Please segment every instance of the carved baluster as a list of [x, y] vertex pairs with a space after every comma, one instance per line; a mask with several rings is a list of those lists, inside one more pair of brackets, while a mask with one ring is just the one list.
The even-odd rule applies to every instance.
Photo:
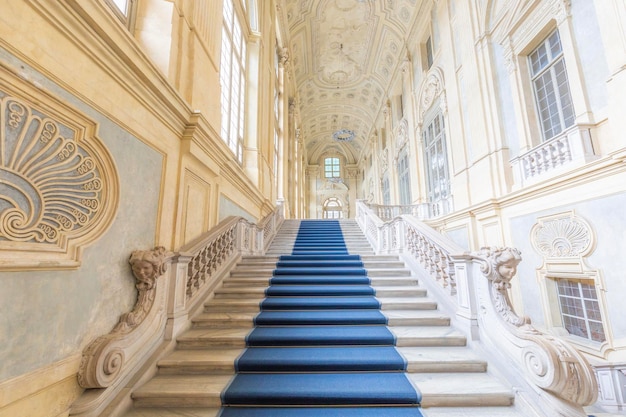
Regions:
[[450, 255], [446, 254], [445, 257], [446, 270], [449, 277], [450, 287], [450, 295], [456, 295], [457, 291], [455, 268], [454, 267], [454, 263]]

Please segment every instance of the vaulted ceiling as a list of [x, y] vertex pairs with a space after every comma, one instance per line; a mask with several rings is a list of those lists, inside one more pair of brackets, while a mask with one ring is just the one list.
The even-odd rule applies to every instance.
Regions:
[[406, 39], [422, 0], [281, 0], [280, 17], [287, 28], [287, 46], [289, 50], [289, 58], [298, 91], [297, 103], [301, 118], [301, 132], [310, 162], [315, 163], [315, 159], [329, 147], [339, 147], [351, 163], [357, 162], [366, 141], [375, 128], [375, 120], [386, 100], [395, 74], [406, 54]]

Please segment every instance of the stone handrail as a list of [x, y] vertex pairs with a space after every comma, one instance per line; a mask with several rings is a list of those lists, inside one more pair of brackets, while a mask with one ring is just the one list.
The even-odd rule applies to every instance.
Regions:
[[529, 318], [517, 316], [508, 297], [509, 282], [515, 274], [521, 257], [515, 248], [485, 248], [478, 252], [469, 253], [439, 233], [411, 216], [401, 216], [384, 223], [364, 202], [358, 202], [356, 220], [377, 253], [398, 253], [412, 269], [419, 265], [432, 280], [423, 282], [430, 292], [448, 295], [438, 299], [455, 315], [454, 322], [459, 328], [469, 334], [471, 344], [484, 351], [490, 357], [493, 364], [517, 387], [517, 402], [522, 403], [529, 415], [542, 416], [545, 410], [552, 410], [555, 417], [582, 417], [586, 415], [582, 407], [594, 403], [598, 393], [596, 377], [585, 357], [566, 341], [542, 332], [531, 325]]
[[97, 417], [116, 398], [134, 376], [151, 358], [161, 344], [175, 339], [177, 335], [190, 326], [190, 318], [202, 305], [205, 297], [210, 294], [243, 255], [263, 254], [284, 220], [283, 207], [279, 203], [278, 208], [256, 225], [240, 217], [230, 217], [196, 240], [184, 246], [176, 253], [167, 252], [162, 248], [146, 251], [134, 251], [130, 259], [138, 293], [137, 301], [132, 311], [122, 315], [118, 323], [111, 332], [96, 339], [85, 348], [78, 375], [79, 384], [88, 390], [72, 405], [70, 416]]
[[389, 221], [396, 217], [403, 215], [410, 215], [419, 220], [426, 220], [444, 215], [450, 212], [452, 207], [452, 196], [435, 203], [424, 203], [408, 205], [383, 205], [371, 203], [363, 203], [375, 213], [377, 217], [384, 221]]
[[448, 295], [455, 296], [457, 292], [456, 285], [454, 264], [451, 255], [464, 253], [463, 249], [411, 215], [403, 215], [386, 222], [379, 218], [371, 206], [359, 201], [357, 205], [357, 221], [365, 232], [368, 239], [377, 253], [401, 253], [409, 254], [420, 266], [424, 268]]
[[366, 205], [377, 214], [379, 218], [385, 221], [387, 221], [404, 214], [409, 214], [421, 220], [430, 218], [430, 204], [428, 203], [409, 205], [385, 205], [371, 204], [372, 203]]

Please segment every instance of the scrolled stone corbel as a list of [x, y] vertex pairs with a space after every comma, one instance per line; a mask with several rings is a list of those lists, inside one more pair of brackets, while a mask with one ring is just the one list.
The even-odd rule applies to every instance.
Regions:
[[520, 363], [529, 381], [538, 387], [549, 392], [559, 399], [582, 406], [589, 405], [596, 401], [598, 392], [596, 379], [591, 367], [583, 355], [566, 341], [544, 333], [532, 326], [530, 318], [517, 315], [512, 307], [508, 293], [510, 282], [517, 272], [517, 267], [521, 260], [521, 253], [518, 249], [506, 247], [502, 248], [483, 248], [471, 256], [481, 262], [481, 271], [489, 282], [488, 288], [490, 301], [505, 329], [509, 330], [510, 334], [505, 336], [518, 348]]
[[128, 358], [136, 348], [134, 345], [141, 336], [134, 334], [139, 327], [153, 310], [157, 293], [157, 279], [164, 274], [167, 268], [166, 258], [168, 254], [164, 247], [158, 247], [153, 250], [141, 250], [133, 251], [129, 260], [136, 281], [135, 285], [138, 291], [137, 302], [131, 311], [122, 315], [118, 323], [109, 334], [98, 337], [84, 349], [78, 375], [78, 382], [82, 388], [106, 388], [115, 382], [122, 372], [122, 368], [126, 365]]

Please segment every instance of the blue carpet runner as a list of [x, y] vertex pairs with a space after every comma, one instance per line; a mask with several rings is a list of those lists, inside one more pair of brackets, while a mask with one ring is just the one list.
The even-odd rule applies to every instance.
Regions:
[[261, 311], [254, 319], [255, 328], [246, 337], [246, 349], [235, 363], [236, 375], [222, 395], [221, 417], [423, 417], [419, 408], [421, 396], [405, 375], [406, 362], [395, 348], [395, 337], [386, 326], [387, 322], [359, 256], [348, 254], [339, 221], [302, 221], [291, 255], [281, 255], [265, 293], [266, 297], [260, 305]]

